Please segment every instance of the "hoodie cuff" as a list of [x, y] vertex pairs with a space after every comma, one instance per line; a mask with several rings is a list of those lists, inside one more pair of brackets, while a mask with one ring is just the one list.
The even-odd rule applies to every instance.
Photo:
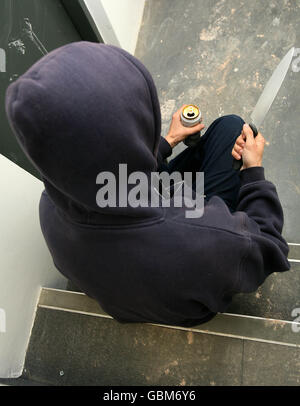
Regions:
[[163, 161], [164, 160], [172, 154], [172, 148], [170, 144], [162, 136], [160, 137], [159, 150], [160, 157]]
[[264, 168], [262, 167], [256, 166], [258, 167], [251, 167], [247, 169], [245, 169], [240, 172], [241, 186], [245, 185], [246, 184], [258, 181], [265, 180], [264, 172]]

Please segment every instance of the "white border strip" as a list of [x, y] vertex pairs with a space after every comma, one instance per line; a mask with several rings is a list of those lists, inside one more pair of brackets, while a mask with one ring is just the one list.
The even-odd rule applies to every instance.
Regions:
[[45, 308], [53, 310], [63, 311], [71, 313], [83, 314], [84, 315], [97, 317], [113, 319], [113, 317], [107, 314], [97, 313], [81, 311], [82, 310], [68, 309], [64, 308], [55, 306], [44, 305], [40, 305], [37, 307], [41, 308]]

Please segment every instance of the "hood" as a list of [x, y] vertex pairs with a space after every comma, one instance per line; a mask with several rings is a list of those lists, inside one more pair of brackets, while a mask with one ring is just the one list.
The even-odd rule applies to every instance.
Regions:
[[119, 164], [126, 163], [128, 174], [138, 170], [148, 174], [156, 169], [161, 127], [160, 106], [155, 86], [151, 75], [142, 63], [124, 50], [113, 46], [82, 41], [69, 44], [55, 50], [41, 59], [16, 81], [8, 87], [6, 95], [6, 110], [10, 124], [24, 152], [39, 171], [44, 182], [47, 193], [58, 207], [80, 220], [86, 221], [86, 218], [102, 219], [102, 215], [141, 217], [155, 215], [159, 209], [123, 207], [111, 207], [101, 208], [97, 205], [96, 196], [99, 187], [96, 183], [97, 174], [107, 170], [118, 178]]

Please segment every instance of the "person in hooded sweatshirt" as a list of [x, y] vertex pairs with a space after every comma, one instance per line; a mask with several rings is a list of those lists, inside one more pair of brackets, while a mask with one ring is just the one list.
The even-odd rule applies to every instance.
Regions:
[[[143, 64], [132, 55], [117, 47], [87, 42], [77, 42], [58, 48], [42, 58], [8, 88], [6, 96], [6, 110], [10, 124], [25, 153], [39, 171], [45, 186], [40, 202], [40, 221], [43, 234], [57, 269], [85, 293], [96, 300], [106, 312], [119, 322], [148, 322], [184, 326], [192, 326], [206, 322], [227, 308], [235, 294], [255, 291], [271, 273], [287, 271], [290, 267], [287, 258], [288, 246], [282, 236], [283, 211], [274, 185], [265, 179], [262, 164], [264, 140], [261, 134], [254, 138], [251, 130], [238, 115], [221, 116], [211, 124], [196, 146], [187, 148], [174, 159], [167, 163], [173, 147], [193, 133], [203, 129], [202, 123], [188, 129], [180, 123], [180, 110], [174, 113], [169, 132], [165, 139], [161, 136], [161, 119], [159, 101], [152, 77]], [[152, 173], [163, 171], [170, 173], [204, 172], [204, 209], [201, 216], [186, 216], [187, 206], [184, 202], [181, 207], [145, 204], [135, 207], [121, 203], [121, 193], [117, 187], [116, 206], [99, 203], [102, 174], [113, 174], [119, 186], [124, 187], [124, 179], [119, 179], [119, 164], [126, 164], [127, 176], [141, 171], [150, 181]], [[244, 158], [241, 172], [232, 169], [233, 159]], [[149, 196], [153, 190], [149, 181]], [[128, 185], [128, 194], [133, 186]]]

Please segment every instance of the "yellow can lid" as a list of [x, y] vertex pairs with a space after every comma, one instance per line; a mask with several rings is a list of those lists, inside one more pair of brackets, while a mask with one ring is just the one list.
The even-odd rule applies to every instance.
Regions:
[[190, 104], [183, 109], [182, 114], [185, 119], [189, 120], [193, 120], [199, 116], [199, 109], [196, 105]]

